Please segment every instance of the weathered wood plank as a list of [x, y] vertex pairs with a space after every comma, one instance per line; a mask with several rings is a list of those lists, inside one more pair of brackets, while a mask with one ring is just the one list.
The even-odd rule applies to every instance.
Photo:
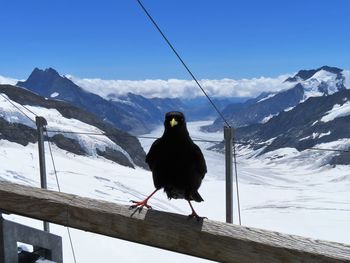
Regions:
[[222, 262], [267, 262], [271, 263], [278, 262], [350, 262], [350, 245], [317, 240], [291, 235], [234, 225], [208, 220], [201, 222], [194, 220], [188, 220], [186, 216], [152, 210], [144, 210], [140, 212], [131, 209], [127, 206], [61, 193], [0, 181], [0, 209], [13, 213], [51, 222], [58, 224], [96, 233], [186, 254]]

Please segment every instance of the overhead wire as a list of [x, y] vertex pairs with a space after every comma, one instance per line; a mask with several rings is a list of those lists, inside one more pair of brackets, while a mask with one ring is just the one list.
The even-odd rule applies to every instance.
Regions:
[[140, 0], [136, 0], [142, 9], [156, 28], [163, 38], [168, 45], [177, 57], [181, 63], [185, 68], [187, 71], [191, 76], [197, 85], [198, 86], [209, 101], [215, 110], [219, 115], [228, 127], [231, 127], [227, 120], [226, 119], [221, 112], [201, 85], [195, 76], [186, 64], [174, 47], [165, 35], [151, 15], [147, 10]]
[[[144, 12], [156, 28], [170, 48], [193, 79], [197, 85], [206, 97], [215, 110], [224, 122], [226, 126], [232, 129], [231, 125], [229, 123], [226, 119], [223, 114], [218, 108], [204, 89], [195, 76], [186, 64], [182, 58], [168, 39], [158, 25], [151, 15], [142, 3], [141, 0], [137, 0], [138, 3]], [[234, 153], [233, 157], [234, 159], [236, 178], [236, 184], [238, 188], [237, 162], [236, 157]], [[235, 151], [235, 145], [233, 142], [233, 148], [235, 153]], [[241, 224], [241, 220], [239, 219], [240, 224]], [[239, 203], [239, 198], [238, 201]]]

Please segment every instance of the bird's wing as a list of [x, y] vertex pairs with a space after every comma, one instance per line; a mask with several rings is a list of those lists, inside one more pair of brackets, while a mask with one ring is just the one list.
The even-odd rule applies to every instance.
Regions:
[[160, 138], [155, 141], [154, 142], [151, 147], [149, 151], [146, 156], [146, 162], [149, 166], [152, 171], [153, 169], [154, 163], [155, 161], [158, 157], [159, 151], [160, 153], [159, 149], [161, 146], [161, 138]]
[[194, 145], [194, 154], [195, 160], [198, 165], [198, 171], [201, 175], [202, 173], [202, 177], [203, 179], [206, 172], [207, 172], [207, 168], [205, 160], [201, 150], [200, 149], [196, 144], [192, 144]]

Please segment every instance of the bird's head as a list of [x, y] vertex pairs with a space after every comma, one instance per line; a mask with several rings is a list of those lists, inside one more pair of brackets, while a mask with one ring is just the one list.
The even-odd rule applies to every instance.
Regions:
[[183, 113], [178, 111], [172, 111], [167, 113], [166, 112], [164, 124], [166, 130], [171, 130], [176, 129], [176, 130], [180, 129], [184, 129], [187, 130], [186, 125], [185, 117]]

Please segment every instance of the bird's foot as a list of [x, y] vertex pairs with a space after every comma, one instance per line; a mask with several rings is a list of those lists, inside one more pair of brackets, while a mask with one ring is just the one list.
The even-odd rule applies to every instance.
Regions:
[[188, 219], [196, 218], [198, 222], [201, 221], [203, 221], [205, 219], [209, 219], [207, 217], [203, 217], [199, 216], [196, 212], [192, 212], [192, 214], [188, 215]]
[[149, 209], [153, 209], [152, 208], [151, 206], [147, 204], [148, 200], [149, 199], [146, 199], [142, 201], [136, 201], [132, 200], [130, 201], [134, 204], [129, 207], [132, 209], [137, 208], [141, 210], [142, 210], [143, 207], [145, 207]]
[[155, 189], [147, 198], [142, 201], [135, 201], [131, 200], [132, 203], [134, 203], [134, 205], [132, 205], [131, 204], [130, 209], [138, 208], [139, 212], [141, 212], [142, 208], [145, 207], [149, 209], [153, 209], [152, 208], [151, 206], [147, 204], [148, 200], [160, 189]]

